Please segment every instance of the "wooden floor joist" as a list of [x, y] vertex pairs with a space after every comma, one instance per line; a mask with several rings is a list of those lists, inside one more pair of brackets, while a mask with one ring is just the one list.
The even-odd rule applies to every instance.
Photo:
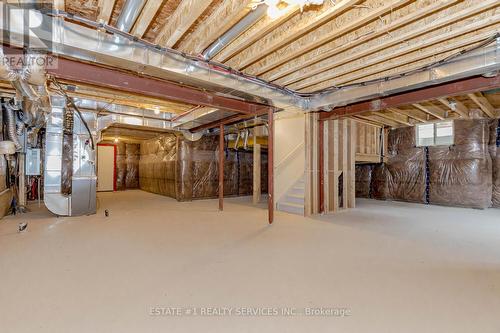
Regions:
[[399, 116], [395, 114], [391, 114], [389, 110], [388, 113], [381, 111], [382, 112], [373, 113], [379, 116], [403, 125], [409, 126], [413, 126], [413, 125], [410, 121], [409, 123], [408, 117], [402, 118]]
[[438, 108], [432, 106], [426, 105], [425, 106], [421, 104], [416, 103], [411, 105], [416, 108], [417, 108], [426, 113], [438, 119], [443, 120], [446, 118], [445, 112], [440, 109], [436, 109]]
[[233, 26], [246, 15], [251, 10], [251, 6], [256, 0], [244, 0], [238, 1], [228, 0], [224, 0], [210, 16], [204, 21], [201, 24], [184, 42], [180, 43], [179, 48], [181, 51], [193, 54], [200, 54], [213, 42]]
[[[481, 2], [474, 6], [458, 12], [450, 16], [446, 16], [427, 25], [422, 26], [420, 29], [410, 31], [410, 32], [398, 35], [383, 42], [374, 47], [366, 49], [349, 56], [331, 58], [323, 63], [318, 64], [319, 69], [313, 70], [306, 68], [301, 72], [297, 72], [301, 75], [295, 74], [285, 80], [281, 80], [275, 83], [282, 84], [286, 81], [288, 86], [293, 82], [297, 82], [312, 76], [340, 66], [388, 48], [398, 44], [406, 42], [412, 39], [425, 34], [433, 30], [452, 24], [472, 15], [490, 8], [496, 5], [496, 1], [491, 0], [489, 1]], [[301, 66], [297, 68], [304, 68]]]
[[132, 29], [131, 34], [137, 37], [142, 38], [148, 28], [155, 17], [161, 6], [163, 2], [155, 0], [148, 0], [141, 12], [134, 25]]
[[116, 0], [99, 0], [98, 3], [99, 13], [98, 17], [98, 21], [99, 21], [103, 23], [108, 24], [111, 18], [111, 16]]
[[[465, 47], [472, 44], [477, 43], [489, 38], [496, 33], [494, 26], [488, 31], [466, 38], [460, 39], [453, 43], [449, 43], [442, 45], [438, 44], [463, 35], [472, 30], [480, 29], [496, 23], [500, 22], [500, 14], [459, 29], [453, 30], [449, 32], [410, 46], [401, 48], [394, 52], [391, 52], [364, 62], [360, 62], [352, 66], [347, 66], [337, 71], [330, 71], [318, 76], [313, 76], [297, 84], [289, 86], [290, 89], [301, 90], [326, 81], [334, 79], [333, 84], [337, 85], [342, 84], [356, 80], [389, 70], [396, 67], [411, 63], [443, 53]], [[388, 62], [399, 57], [399, 62]], [[347, 77], [340, 79], [344, 74]], [[383, 65], [376, 67], [377, 64]], [[356, 74], [352, 74], [358, 71], [360, 71]], [[333, 83], [328, 82], [329, 85]]]
[[[445, 98], [441, 98], [437, 100], [444, 105], [452, 111], [455, 112], [465, 119], [469, 119], [469, 111], [467, 107], [462, 103], [456, 100], [451, 100], [451, 101]], [[451, 106], [453, 103], [454, 107]]]
[[[322, 52], [310, 52], [308, 59], [303, 60], [300, 67], [295, 66], [291, 66], [287, 69], [280, 69], [270, 75], [267, 79], [271, 81], [275, 81], [285, 77], [289, 77], [285, 84], [290, 84], [299, 81], [304, 78], [303, 74], [311, 73], [312, 76], [320, 73], [324, 70], [325, 71], [329, 69], [326, 64], [318, 69], [309, 68], [309, 67], [318, 63], [323, 60], [328, 59], [338, 54], [346, 51], [388, 33], [393, 30], [400, 28], [406, 24], [410, 23], [459, 1], [460, 0], [451, 0], [447, 1], [439, 1], [415, 12], [404, 16], [366, 35], [360, 37], [334, 48], [329, 48]], [[296, 72], [298, 74], [289, 75]]]
[[487, 115], [487, 116], [491, 118], [495, 118], [498, 116], [496, 111], [495, 109], [484, 96], [483, 94], [479, 92], [480, 93], [474, 93], [466, 95]]
[[288, 62], [329, 42], [376, 19], [388, 12], [405, 4], [413, 0], [394, 0], [392, 1], [385, 2], [382, 6], [373, 10], [367, 14], [344, 26], [334, 30], [329, 33], [318, 38], [304, 45], [298, 44], [291, 52], [287, 52], [285, 56], [279, 57], [277, 60], [259, 68], [256, 74], [261, 75], [279, 66], [284, 63]]
[[253, 31], [244, 38], [243, 39], [239, 38], [225, 48], [216, 58], [217, 61], [222, 62], [227, 61], [241, 52], [246, 48], [256, 43], [265, 36], [281, 26], [284, 23], [299, 12], [300, 7], [293, 5], [286, 8], [283, 13], [279, 18], [275, 19], [268, 18], [264, 24], [258, 27], [260, 28], [256, 31]]
[[408, 110], [403, 110], [396, 108], [388, 108], [388, 110], [393, 111], [391, 112], [405, 116], [406, 116], [420, 122], [427, 122], [428, 120], [428, 118], [417, 115], [413, 112], [411, 112]]
[[326, 23], [336, 16], [349, 9], [360, 0], [342, 0], [341, 2], [337, 3], [332, 7], [330, 9], [319, 15], [313, 20], [306, 24], [297, 26], [284, 38], [278, 40], [271, 45], [264, 46], [259, 53], [252, 57], [243, 60], [238, 67], [240, 69], [244, 69], [258, 61], [273, 52], [285, 46], [311, 31]]
[[213, 1], [211, 0], [183, 0], [176, 9], [169, 19], [166, 25], [161, 30], [157, 36], [155, 42], [160, 45], [167, 47], [173, 47], [181, 38], [208, 7]]

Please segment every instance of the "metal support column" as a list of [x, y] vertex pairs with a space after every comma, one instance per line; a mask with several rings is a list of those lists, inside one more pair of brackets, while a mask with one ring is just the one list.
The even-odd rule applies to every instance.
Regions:
[[269, 224], [272, 224], [274, 219], [274, 160], [273, 156], [274, 152], [274, 128], [273, 109], [269, 107], [268, 114], [268, 131], [269, 129], [268, 137], [268, 195], [269, 193], [268, 200], [268, 218]]
[[223, 202], [224, 188], [223, 190], [224, 184], [224, 125], [221, 124], [219, 127], [220, 131], [219, 136], [219, 210], [223, 212]]

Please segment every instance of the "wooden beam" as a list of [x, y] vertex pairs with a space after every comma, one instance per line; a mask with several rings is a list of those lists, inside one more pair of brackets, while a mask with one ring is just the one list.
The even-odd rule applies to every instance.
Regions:
[[271, 45], [266, 45], [261, 48], [262, 51], [252, 57], [248, 57], [241, 62], [238, 67], [243, 69], [249, 66], [273, 52], [285, 46], [311, 31], [328, 22], [332, 19], [350, 8], [360, 0], [343, 0], [319, 15], [313, 20], [304, 24], [298, 25], [285, 37], [276, 41]]
[[396, 122], [407, 126], [414, 126], [414, 124], [413, 124], [408, 121], [408, 117], [407, 116], [405, 120], [398, 118], [395, 114], [385, 113], [381, 111], [372, 114], [380, 116], [382, 117]]
[[156, 43], [166, 47], [173, 47], [204, 12], [213, 1], [214, 0], [196, 0], [196, 4], [191, 0], [183, 0], [178, 6], [174, 13], [170, 16], [165, 26], [162, 28], [155, 41]]
[[268, 223], [271, 224], [274, 222], [274, 160], [274, 113], [272, 108], [269, 108], [268, 113], [268, 129], [269, 133], [268, 138]]
[[430, 119], [425, 118], [415, 114], [408, 110], [403, 110], [395, 108], [389, 108], [387, 109], [394, 113], [403, 115], [418, 121], [421, 122], [426, 122]]
[[497, 113], [495, 109], [484, 96], [481, 92], [477, 92], [479, 93], [472, 93], [467, 95], [475, 104], [479, 106], [479, 107], [487, 116], [491, 118], [495, 118], [497, 117]]
[[[307, 78], [321, 73], [359, 59], [377, 52], [399, 44], [403, 44], [410, 40], [442, 27], [452, 24], [476, 13], [492, 7], [494, 1], [489, 1], [485, 3], [482, 2], [475, 6], [463, 10], [452, 15], [446, 16], [429, 24], [424, 25], [418, 29], [413, 29], [406, 33], [397, 36], [393, 38], [389, 38], [371, 48], [366, 49], [346, 57], [330, 57], [316, 69], [306, 68], [302, 68], [302, 71], [283, 82], [282, 85], [289, 85], [295, 82], [301, 81]], [[488, 18], [477, 23], [473, 23], [467, 26], [473, 30], [486, 24], [491, 24]], [[413, 49], [411, 45], [410, 47], [404, 48], [406, 54], [412, 50], [418, 50], [418, 48]], [[430, 40], [438, 40], [441, 36], [437, 36]], [[446, 37], [454, 33], [453, 31], [444, 35]], [[463, 33], [464, 29], [460, 29]]]
[[442, 120], [446, 119], [446, 116], [442, 113], [445, 112], [441, 110], [431, 106], [424, 106], [420, 104], [416, 103], [411, 105], [424, 112], [433, 116], [438, 119]]
[[[469, 115], [469, 111], [467, 107], [463, 104], [460, 102], [456, 100], [449, 100], [445, 98], [439, 98], [438, 101], [447, 107], [452, 111], [455, 112], [465, 119], [470, 119]], [[451, 103], [454, 103], [454, 107], [451, 106]]]
[[106, 24], [110, 24], [109, 23], [113, 9], [115, 5], [116, 0], [99, 0], [98, 3], [99, 14], [98, 17], [98, 21]]
[[292, 5], [283, 10], [285, 11], [279, 18], [275, 19], [267, 18], [264, 24], [260, 25], [258, 31], [253, 31], [255, 32], [241, 40], [236, 40], [225, 48], [215, 59], [220, 62], [225, 62], [232, 58], [241, 52], [248, 47], [256, 43], [265, 36], [270, 33], [276, 29], [292, 17], [298, 13], [300, 8], [296, 5]]
[[[320, 73], [322, 68], [326, 67], [326, 64], [321, 66], [317, 71], [310, 68], [303, 70], [323, 60], [328, 59], [342, 52], [346, 51], [380, 36], [384, 35], [391, 31], [401, 27], [448, 6], [459, 1], [460, 0], [450, 0], [448, 1], [439, 1], [431, 5], [418, 10], [379, 28], [371, 33], [334, 48], [326, 48], [324, 52], [317, 53], [317, 52], [311, 54], [309, 59], [301, 63], [301, 67], [291, 66], [289, 69], [281, 70], [275, 73], [268, 78], [270, 81], [274, 81], [289, 75], [295, 72], [306, 72], [306, 75], [309, 71], [314, 75]], [[301, 76], [297, 75], [299, 78], [291, 83], [299, 81]], [[326, 68], [325, 71], [332, 68]]]
[[[253, 204], [256, 205], [260, 203], [261, 197], [261, 145], [254, 142], [253, 149]], [[254, 140], [257, 138], [254, 134]]]
[[403, 5], [412, 0], [394, 0], [390, 1], [384, 1], [383, 5], [374, 9], [366, 15], [362, 16], [355, 20], [338, 29], [334, 29], [326, 34], [321, 35], [316, 39], [302, 46], [298, 43], [298, 45], [288, 52], [283, 57], [279, 57], [276, 61], [273, 61], [259, 68], [256, 74], [261, 75], [275, 68], [284, 63], [288, 62], [329, 42], [372, 21], [378, 18], [386, 13]]
[[193, 54], [200, 54], [214, 41], [228, 30], [249, 13], [252, 4], [255, 0], [242, 0], [238, 1], [230, 0], [224, 0], [217, 8], [188, 38], [188, 39], [179, 45], [179, 50]]
[[357, 114], [359, 115], [352, 116], [351, 118], [361, 122], [376, 126], [382, 127], [382, 128], [387, 125], [379, 121], [374, 120], [365, 116], [361, 115]]
[[[381, 56], [365, 62], [361, 62], [353, 66], [347, 67], [335, 72], [328, 72], [320, 76], [307, 79], [299, 84], [290, 85], [290, 89], [300, 90], [335, 78], [333, 85], [339, 85], [363, 78], [411, 63], [415, 63], [420, 60], [430, 57], [434, 62], [434, 57], [439, 54], [453, 50], [486, 40], [494, 34], [493, 29], [484, 33], [467, 38], [461, 39], [454, 43], [450, 43], [439, 47], [431, 47], [438, 40], [442, 42], [466, 33], [473, 27], [466, 26], [458, 31], [453, 31], [447, 34], [448, 37], [440, 36], [422, 42]], [[475, 23], [474, 26], [487, 26], [492, 24], [500, 19], [500, 14]], [[399, 57], [399, 61], [390, 62], [389, 60], [393, 59]], [[402, 56], [411, 52], [415, 53], [411, 56]], [[377, 64], [382, 64], [382, 66], [373, 66]], [[339, 77], [346, 75], [346, 77], [340, 78]], [[328, 85], [332, 84], [328, 81]], [[421, 51], [426, 48], [426, 51]], [[421, 67], [422, 65], [416, 66]]]
[[380, 124], [382, 126], [396, 127], [397, 125], [397, 123], [391, 121], [384, 118], [381, 118], [363, 115], [356, 115], [356, 117], [373, 122]]
[[61, 10], [64, 11], [65, 9], [65, 0], [54, 0], [53, 3], [53, 9], [57, 10]]
[[137, 20], [132, 29], [131, 34], [137, 37], [142, 38], [148, 28], [152, 23], [163, 2], [159, 0], [148, 0], [140, 14]]
[[348, 138], [347, 147], [347, 166], [346, 170], [347, 174], [347, 208], [355, 208], [356, 204], [355, 175], [356, 152], [356, 148], [357, 140], [356, 132], [357, 127], [356, 122], [350, 119], [343, 120], [348, 123]]
[[224, 125], [221, 124], [219, 127], [219, 175], [218, 179], [219, 183], [219, 211], [223, 211], [223, 207], [224, 185], [224, 147]]
[[324, 155], [325, 147], [325, 141], [324, 143], [325, 135], [325, 121], [318, 120], [318, 168], [319, 166], [318, 179], [319, 182], [318, 187], [319, 192], [318, 194], [319, 198], [319, 202], [318, 213], [321, 214], [325, 212], [325, 191], [325, 174], [325, 153]]

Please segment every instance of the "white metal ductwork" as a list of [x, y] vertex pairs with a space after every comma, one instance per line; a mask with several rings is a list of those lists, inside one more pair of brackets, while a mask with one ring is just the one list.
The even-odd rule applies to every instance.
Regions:
[[266, 15], [267, 10], [269, 6], [263, 4], [258, 6], [250, 12], [229, 30], [226, 32], [207, 48], [202, 54], [205, 59], [211, 59], [225, 47], [257, 22]]
[[124, 5], [120, 14], [117, 21], [117, 28], [125, 32], [130, 32], [134, 24], [141, 12], [144, 6], [147, 1], [145, 0], [127, 0]]
[[[124, 37], [120, 43], [115, 43], [117, 37], [99, 29], [97, 23], [80, 18], [71, 18], [96, 28], [92, 28], [66, 21], [61, 18], [54, 18], [50, 42], [53, 47], [53, 54], [114, 67], [202, 88], [229, 96], [255, 102], [259, 102], [290, 110], [316, 111], [323, 110], [328, 111], [336, 107], [423, 87], [461, 79], [473, 75], [480, 75], [500, 70], [499, 40], [493, 45], [462, 56], [438, 66], [409, 74], [399, 78], [362, 85], [341, 88], [326, 92], [302, 95], [234, 72], [217, 70], [215, 64], [186, 56], [174, 50], [160, 48], [154, 45]], [[25, 36], [22, 14], [17, 20], [11, 20], [9, 25], [2, 21], [4, 16], [0, 15], [0, 32], [10, 36], [10, 45], [23, 47]], [[10, 7], [3, 2], [0, 5], [0, 11], [5, 11]], [[47, 41], [42, 33], [39, 46], [44, 46]], [[52, 20], [46, 14], [43, 19]]]

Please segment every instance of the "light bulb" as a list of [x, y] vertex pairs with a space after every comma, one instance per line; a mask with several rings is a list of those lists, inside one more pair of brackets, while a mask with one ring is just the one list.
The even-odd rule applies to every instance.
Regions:
[[118, 143], [119, 139], [115, 137], [114, 140], [115, 143]]
[[155, 107], [154, 110], [154, 114], [159, 115], [160, 114], [160, 110], [159, 107]]

